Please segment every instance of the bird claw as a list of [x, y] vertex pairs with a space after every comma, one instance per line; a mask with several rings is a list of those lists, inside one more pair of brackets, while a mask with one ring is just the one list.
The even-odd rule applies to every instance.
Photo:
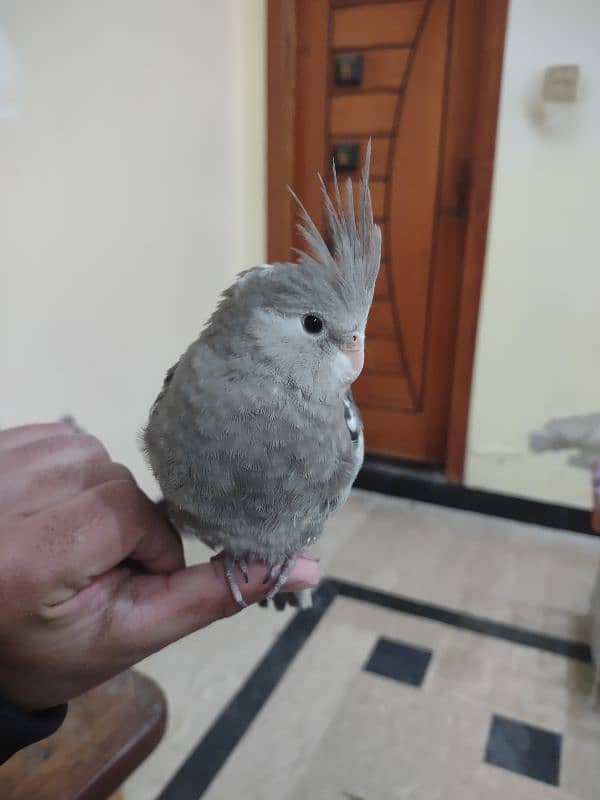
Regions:
[[235, 573], [235, 565], [238, 564], [246, 583], [248, 580], [248, 571], [245, 559], [237, 559], [230, 553], [224, 552], [224, 573], [232, 595], [235, 601], [241, 609], [247, 608], [247, 604], [242, 595]]
[[266, 595], [266, 600], [272, 600], [289, 577], [295, 564], [296, 558], [295, 556], [286, 558], [281, 566], [276, 582]]
[[[243, 597], [235, 571], [237, 564], [246, 584], [249, 582], [248, 567], [246, 557], [235, 557], [232, 553], [225, 551], [223, 555], [224, 567], [224, 573], [233, 598], [241, 609], [246, 608], [247, 604]], [[285, 559], [281, 564], [271, 565], [263, 581], [263, 585], [275, 580], [273, 585], [259, 605], [267, 605], [269, 600], [274, 600], [289, 577], [296, 562], [296, 555]], [[277, 608], [281, 610], [289, 600], [287, 596], [275, 601]]]
[[282, 568], [282, 564], [274, 564], [276, 565], [271, 565], [269, 570], [266, 575], [263, 581], [263, 585], [267, 584], [274, 579]]

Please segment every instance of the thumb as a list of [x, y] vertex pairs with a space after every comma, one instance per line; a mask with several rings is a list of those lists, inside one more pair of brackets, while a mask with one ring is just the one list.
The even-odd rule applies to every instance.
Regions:
[[[138, 575], [132, 577], [129, 595], [133, 600], [133, 607], [123, 615], [123, 625], [128, 626], [127, 635], [129, 643], [154, 651], [194, 631], [202, 628], [220, 619], [237, 613], [241, 609], [234, 600], [224, 572], [223, 559], [216, 559], [210, 562], [189, 567], [167, 575]], [[273, 584], [264, 582], [270, 566], [262, 562], [249, 562], [247, 584], [236, 566], [236, 577], [245, 601], [249, 605], [263, 599]], [[292, 591], [317, 587], [319, 580], [319, 565], [313, 560], [299, 556], [291, 573], [281, 591]]]

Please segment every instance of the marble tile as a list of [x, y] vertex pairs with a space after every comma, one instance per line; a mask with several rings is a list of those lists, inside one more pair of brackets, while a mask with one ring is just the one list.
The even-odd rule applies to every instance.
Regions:
[[363, 669], [368, 672], [414, 686], [419, 688], [423, 683], [432, 655], [432, 651], [422, 648], [418, 648], [405, 642], [379, 637]]
[[377, 502], [377, 495], [372, 493], [359, 490], [355, 490], [351, 494], [345, 506], [333, 517], [328, 522], [323, 535], [313, 550], [321, 559], [321, 569], [324, 574], [328, 573], [337, 558], [355, 537], [359, 538], [368, 534], [367, 522], [371, 509]]
[[494, 714], [492, 720], [485, 755], [485, 762], [511, 772], [551, 786], [559, 786], [559, 781], [562, 744], [562, 733], [537, 727], [509, 718]]
[[449, 628], [441, 623], [361, 602], [345, 597], [338, 597], [328, 613], [327, 618], [332, 624], [341, 623], [351, 625], [356, 628], [393, 639], [407, 641], [416, 646], [436, 650], [444, 636], [448, 635]]
[[[448, 690], [459, 696], [478, 700], [497, 712], [518, 718], [540, 727], [563, 730], [567, 722], [572, 691], [569, 685], [571, 662], [561, 656], [464, 631], [454, 631], [444, 638], [435, 652], [428, 683], [431, 690], [443, 691]], [[588, 670], [587, 665], [578, 665], [583, 670]]]
[[318, 746], [313, 761], [306, 766], [305, 774], [290, 796], [291, 800], [330, 800], [351, 795], [371, 800], [413, 799], [442, 800], [455, 796], [452, 789], [466, 779], [470, 766], [481, 762], [490, 716], [485, 708], [477, 704], [424, 695], [419, 689], [395, 683], [364, 673], [351, 682], [346, 698]]
[[449, 800], [577, 800], [563, 788], [551, 786], [518, 774], [484, 763], [476, 766], [459, 790], [449, 796]]
[[[600, 795], [600, 730], [592, 731], [569, 725], [564, 739], [563, 750], [561, 782], [565, 790], [580, 800], [597, 800]], [[600, 716], [597, 710], [595, 715]]]
[[331, 575], [410, 597], [572, 639], [580, 629], [585, 635], [589, 598], [600, 559], [600, 539], [559, 532], [491, 517], [387, 497], [377, 497], [369, 509], [368, 526], [353, 536], [331, 564]]
[[[586, 800], [600, 796], [600, 708], [590, 708], [591, 669], [588, 665], [432, 621], [341, 597], [336, 599], [204, 796], [210, 800], [242, 795], [251, 800], [346, 800], [353, 795], [368, 800], [411, 798], [418, 800], [541, 799]], [[584, 641], [589, 631], [588, 600], [600, 560], [600, 540], [360, 491], [352, 493], [347, 505], [330, 523], [318, 548], [323, 573], [372, 588], [569, 639]], [[254, 608], [177, 643], [146, 660], [140, 667], [160, 683], [169, 699], [170, 722], [164, 741], [125, 785], [125, 800], [149, 800], [155, 798], [295, 614]], [[562, 786], [553, 788], [482, 762], [492, 714], [502, 714], [530, 724], [564, 732]], [[378, 637], [385, 637], [433, 651], [421, 689], [361, 672]], [[185, 547], [189, 563], [205, 560], [211, 553], [199, 542], [187, 541]]]
[[306, 763], [310, 762], [320, 739], [340, 705], [345, 703], [349, 685], [360, 671], [376, 637], [374, 631], [360, 630], [331, 618], [327, 615], [318, 626], [236, 749], [235, 756], [227, 762], [204, 796], [208, 800], [220, 800], [243, 793], [246, 800], [263, 800], [287, 797], [290, 789], [304, 772]]
[[[295, 613], [291, 610], [280, 612], [253, 607], [238, 615], [227, 619], [187, 637], [144, 660], [137, 668], [157, 681], [166, 694], [169, 713], [167, 731], [159, 746], [124, 785], [126, 800], [149, 800], [157, 796], [250, 673]], [[193, 563], [205, 560], [212, 553], [200, 543], [185, 541], [187, 563]]]

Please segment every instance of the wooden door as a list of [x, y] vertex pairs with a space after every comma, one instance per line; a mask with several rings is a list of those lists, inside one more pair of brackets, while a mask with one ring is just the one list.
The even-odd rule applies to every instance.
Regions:
[[375, 215], [383, 233], [382, 268], [367, 331], [365, 371], [353, 388], [365, 422], [367, 451], [438, 464], [445, 460], [467, 214], [467, 199], [479, 57], [478, 40], [481, 23], [481, 0], [400, 0], [395, 2], [343, 0], [300, 0], [296, 16], [296, 41], [293, 174], [294, 187], [315, 219], [321, 219], [319, 191], [315, 177], [317, 171], [330, 178], [331, 155], [335, 152], [340, 174], [357, 180], [366, 141], [372, 138], [372, 192]]

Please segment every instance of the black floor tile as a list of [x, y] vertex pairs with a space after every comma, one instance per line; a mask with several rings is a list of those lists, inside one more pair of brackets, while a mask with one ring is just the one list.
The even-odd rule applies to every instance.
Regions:
[[415, 686], [421, 686], [432, 655], [431, 651], [406, 644], [401, 642], [380, 638], [377, 642], [364, 668], [365, 670]]
[[562, 735], [528, 725], [521, 722], [494, 715], [492, 722], [485, 755], [485, 762], [554, 786], [559, 786], [560, 763]]

